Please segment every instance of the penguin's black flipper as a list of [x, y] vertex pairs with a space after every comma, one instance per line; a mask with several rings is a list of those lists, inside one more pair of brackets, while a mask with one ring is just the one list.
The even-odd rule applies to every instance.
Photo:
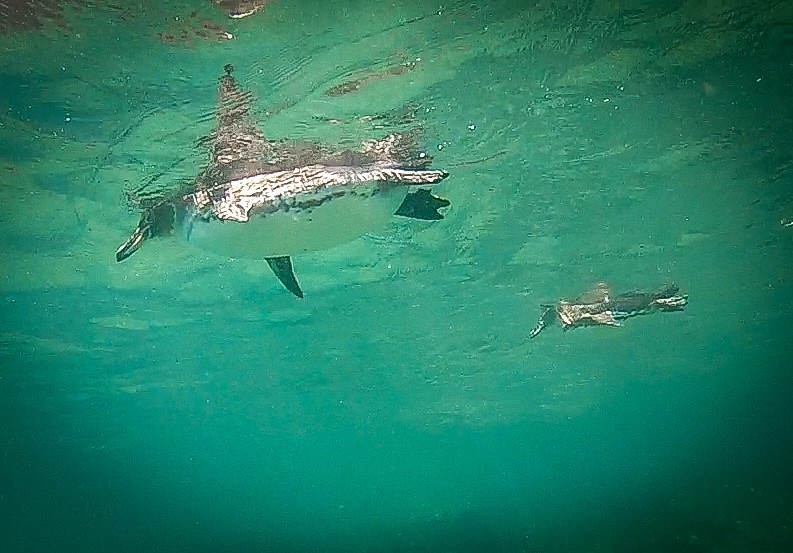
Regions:
[[277, 257], [269, 257], [265, 259], [273, 272], [284, 286], [289, 291], [299, 298], [303, 298], [304, 296], [299, 284], [296, 279], [290, 256], [281, 256]]
[[438, 209], [450, 206], [450, 201], [434, 195], [427, 189], [422, 188], [415, 192], [409, 193], [395, 213], [395, 215], [425, 220], [439, 220], [444, 218]]

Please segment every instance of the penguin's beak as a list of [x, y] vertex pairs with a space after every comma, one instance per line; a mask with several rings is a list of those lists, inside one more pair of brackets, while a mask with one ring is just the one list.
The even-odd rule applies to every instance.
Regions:
[[116, 252], [116, 258], [117, 262], [123, 261], [137, 251], [148, 236], [148, 225], [144, 226], [140, 223], [131, 235], [124, 243], [120, 245]]
[[132, 234], [117, 250], [116, 257], [117, 262], [123, 261], [137, 251], [141, 246], [145, 240], [153, 236], [165, 236], [172, 235], [175, 218], [175, 208], [172, 202], [162, 202], [149, 209], [145, 210], [141, 215], [139, 222]]

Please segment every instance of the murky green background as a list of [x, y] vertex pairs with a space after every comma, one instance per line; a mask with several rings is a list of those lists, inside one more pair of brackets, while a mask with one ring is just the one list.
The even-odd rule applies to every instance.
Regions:
[[[394, 2], [281, 0], [242, 20], [232, 20], [207, 0], [71, 7], [40, 30], [0, 34], [0, 551], [7, 552], [391, 551], [474, 552], [783, 552], [793, 543], [793, 418], [791, 414], [793, 302], [793, 3], [768, 1]], [[436, 190], [453, 203], [444, 221], [431, 223], [402, 219], [344, 246], [294, 258], [306, 299], [291, 298], [261, 261], [227, 259], [167, 241], [154, 242], [120, 265], [112, 256], [138, 220], [125, 203], [125, 192], [140, 186], [169, 186], [195, 175], [207, 158], [195, 141], [211, 130], [217, 80], [225, 63], [234, 63], [240, 84], [255, 95], [256, 117], [268, 136], [351, 144], [389, 132], [368, 115], [414, 108], [436, 166], [452, 173]], [[623, 328], [549, 329], [529, 340], [541, 303], [576, 296], [600, 280], [621, 291], [677, 282], [691, 300], [685, 311], [630, 319]], [[366, 82], [356, 93], [327, 96], [333, 86], [413, 60], [415, 70]], [[213, 24], [234, 37], [218, 38]]]

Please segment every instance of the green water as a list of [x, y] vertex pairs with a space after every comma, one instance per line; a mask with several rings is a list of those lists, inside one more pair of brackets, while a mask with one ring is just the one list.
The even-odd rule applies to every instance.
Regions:
[[[207, 0], [67, 7], [62, 19], [22, 33], [0, 25], [0, 303], [0, 552], [314, 552], [785, 552], [793, 541], [793, 417], [791, 413], [793, 301], [793, 4], [781, 1], [646, 2], [641, 0], [554, 2], [321, 2], [281, 0], [244, 19], [230, 20]], [[403, 219], [332, 250], [296, 256], [293, 263], [307, 297], [299, 301], [284, 290], [262, 261], [229, 259], [166, 240], [154, 241], [120, 265], [113, 254], [138, 221], [124, 194], [141, 186], [168, 188], [195, 176], [207, 159], [197, 140], [212, 129], [217, 80], [227, 62], [254, 99], [254, 117], [268, 136], [352, 145], [394, 130], [371, 115], [414, 110], [434, 166], [451, 172], [435, 191], [452, 202], [444, 220], [432, 223]], [[591, 327], [564, 332], [556, 325], [529, 340], [542, 304], [576, 296], [602, 280], [619, 292], [677, 282], [691, 301], [684, 311], [632, 318], [621, 328]], [[369, 75], [382, 75], [339, 97], [325, 93], [333, 87]], [[202, 37], [205, 18], [233, 35], [231, 40]], [[385, 75], [387, 68], [414, 61], [411, 72]]]

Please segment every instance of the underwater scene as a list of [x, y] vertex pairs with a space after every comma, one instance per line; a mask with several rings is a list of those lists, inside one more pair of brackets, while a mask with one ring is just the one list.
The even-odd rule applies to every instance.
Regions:
[[0, 553], [105, 552], [769, 553], [793, 551], [793, 5], [788, 0], [463, 0], [386, 2], [367, 0], [0, 0]]

